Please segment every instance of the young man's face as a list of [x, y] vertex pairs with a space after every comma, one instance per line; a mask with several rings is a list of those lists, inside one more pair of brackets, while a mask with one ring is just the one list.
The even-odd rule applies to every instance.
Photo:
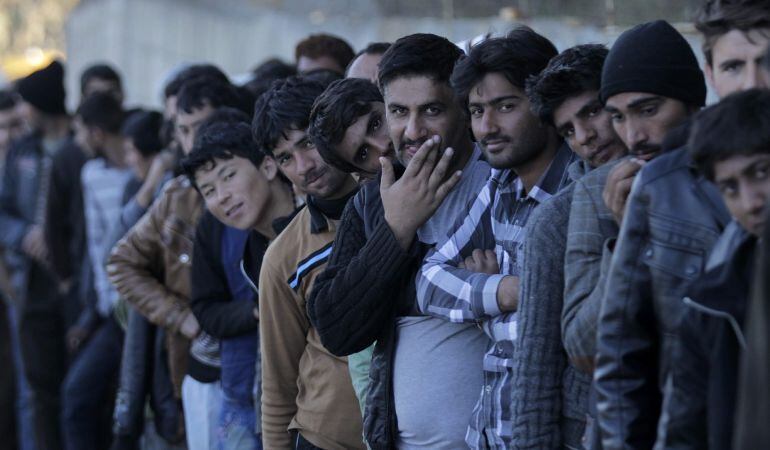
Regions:
[[385, 122], [385, 113], [384, 102], [372, 102], [372, 111], [361, 116], [351, 125], [346, 130], [342, 140], [334, 149], [340, 158], [357, 168], [365, 175], [370, 175], [378, 173], [381, 167], [379, 157], [393, 158], [395, 153], [388, 132], [387, 124]]
[[0, 110], [0, 151], [6, 150], [12, 141], [19, 138], [25, 131], [25, 125], [23, 120], [15, 107], [4, 110]]
[[284, 131], [283, 136], [279, 140], [273, 150], [273, 154], [280, 170], [292, 183], [302, 191], [312, 196], [324, 199], [332, 199], [342, 197], [348, 192], [344, 190], [348, 184], [353, 185], [355, 184], [351, 176], [325, 163], [318, 152], [305, 130], [297, 130], [289, 129]]
[[540, 123], [539, 119], [531, 113], [529, 101], [523, 91], [509, 82], [501, 73], [487, 73], [481, 81], [472, 87], [468, 100], [473, 133], [483, 150], [488, 162], [492, 167], [501, 169], [518, 167], [535, 159], [545, 148], [548, 137], [548, 128]]
[[611, 115], [614, 130], [627, 147], [630, 154], [640, 159], [649, 160], [658, 155], [662, 150], [661, 145], [666, 135], [669, 131], [682, 123], [690, 114], [689, 108], [681, 101], [654, 94], [637, 92], [630, 92], [617, 94], [607, 99], [605, 107]]
[[266, 157], [259, 168], [246, 158], [234, 155], [231, 159], [221, 159], [215, 158], [213, 163], [208, 164], [198, 169], [195, 174], [195, 182], [203, 197], [206, 207], [219, 221], [228, 226], [243, 230], [249, 230], [256, 226], [261, 215], [269, 207], [270, 199], [270, 181], [277, 176], [277, 169], [272, 158]]
[[460, 141], [467, 138], [468, 121], [455, 97], [451, 87], [446, 83], [437, 82], [427, 76], [417, 75], [400, 77], [388, 82], [384, 89], [384, 96], [386, 116], [390, 137], [399, 160], [406, 166], [425, 140], [437, 134], [441, 139], [440, 150], [465, 144]]
[[712, 65], [706, 64], [704, 70], [708, 80], [721, 99], [729, 94], [753, 88], [766, 88], [770, 87], [767, 73], [763, 66], [763, 60], [770, 38], [770, 29], [753, 29], [746, 32], [734, 29], [718, 38], [714, 43], [712, 49]]
[[731, 215], [749, 232], [756, 236], [761, 236], [764, 229], [766, 207], [770, 198], [770, 154], [756, 154], [735, 156], [719, 162], [714, 165], [714, 181], [719, 189]]
[[623, 156], [627, 153], [626, 147], [613, 128], [610, 113], [605, 110], [599, 100], [597, 91], [587, 91], [580, 94], [567, 98], [553, 111], [553, 120], [557, 131], [567, 142], [571, 149], [592, 167], [598, 167], [608, 162]]
[[176, 115], [176, 138], [181, 147], [184, 154], [187, 155], [191, 152], [197, 131], [200, 125], [214, 113], [215, 108], [207, 104], [200, 108], [194, 108], [190, 113], [178, 108]]

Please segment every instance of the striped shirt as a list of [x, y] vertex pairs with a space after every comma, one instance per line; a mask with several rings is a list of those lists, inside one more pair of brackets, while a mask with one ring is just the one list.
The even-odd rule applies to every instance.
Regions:
[[[477, 322], [492, 340], [484, 358], [484, 382], [479, 400], [473, 412], [465, 440], [471, 448], [508, 448], [512, 435], [511, 401], [513, 343], [516, 336], [517, 313], [501, 313], [497, 303], [497, 288], [504, 276], [517, 276], [521, 274], [526, 222], [534, 207], [548, 199], [569, 182], [567, 167], [578, 158], [565, 144], [557, 152], [549, 167], [530, 191], [526, 192], [521, 179], [510, 169], [492, 171], [491, 177], [447, 239], [428, 254], [417, 280], [418, 304], [424, 313], [441, 317], [454, 322]], [[457, 267], [475, 249], [494, 249], [501, 273], [493, 275], [471, 272]]]

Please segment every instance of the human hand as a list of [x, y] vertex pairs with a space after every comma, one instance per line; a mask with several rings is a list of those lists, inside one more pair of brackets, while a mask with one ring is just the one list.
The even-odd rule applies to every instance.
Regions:
[[200, 329], [198, 321], [192, 313], [189, 313], [185, 318], [179, 328], [179, 332], [186, 337], [191, 340], [195, 338], [200, 333]]
[[39, 262], [45, 262], [47, 258], [48, 252], [44, 237], [43, 228], [39, 225], [32, 225], [22, 241], [21, 248], [24, 253], [31, 258]]
[[492, 275], [500, 272], [499, 266], [495, 252], [492, 250], [487, 250], [475, 249], [470, 256], [467, 257], [463, 262], [462, 267], [470, 271], [478, 273], [484, 273]]
[[89, 334], [89, 330], [78, 325], [74, 325], [67, 330], [66, 337], [66, 343], [68, 351], [72, 354], [76, 353], [87, 339]]
[[636, 175], [639, 171], [646, 163], [646, 161], [634, 158], [630, 158], [621, 162], [611, 170], [607, 178], [607, 182], [603, 191], [602, 197], [605, 204], [611, 212], [618, 225], [622, 223], [623, 216], [625, 211], [626, 202], [631, 190]]
[[497, 300], [498, 306], [501, 312], [513, 312], [517, 310], [519, 297], [519, 278], [514, 276], [505, 276], [503, 278], [498, 286], [497, 295]]

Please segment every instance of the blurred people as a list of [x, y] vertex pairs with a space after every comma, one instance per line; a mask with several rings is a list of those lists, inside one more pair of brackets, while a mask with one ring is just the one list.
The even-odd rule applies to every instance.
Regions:
[[106, 64], [93, 64], [85, 69], [81, 74], [80, 81], [81, 95], [81, 99], [85, 99], [97, 92], [107, 93], [113, 96], [121, 105], [124, 99], [124, 95], [121, 77], [115, 69]]
[[382, 58], [383, 54], [387, 51], [391, 44], [386, 42], [378, 42], [376, 43], [371, 43], [358, 53], [356, 54], [347, 67], [345, 76], [348, 78], [360, 78], [369, 80], [376, 84], [378, 77], [378, 65]]
[[309, 36], [298, 43], [295, 48], [295, 58], [297, 70], [300, 74], [310, 72], [321, 69], [331, 70], [337, 73], [341, 76], [345, 73], [346, 68], [355, 55], [351, 46], [346, 42], [338, 37], [326, 34], [315, 34]]

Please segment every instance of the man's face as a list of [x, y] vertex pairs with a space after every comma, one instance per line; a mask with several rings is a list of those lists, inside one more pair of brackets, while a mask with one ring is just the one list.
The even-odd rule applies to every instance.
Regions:
[[348, 69], [347, 78], [357, 78], [366, 79], [376, 83], [377, 81], [378, 69], [378, 65], [382, 58], [382, 54], [367, 54], [365, 53], [354, 59]]
[[467, 139], [468, 121], [448, 84], [434, 81], [431, 77], [417, 75], [397, 78], [389, 82], [384, 89], [385, 111], [390, 137], [399, 160], [406, 166], [425, 140], [437, 134], [441, 139], [440, 150], [465, 144], [460, 140]]
[[669, 131], [682, 123], [690, 114], [688, 107], [681, 101], [649, 93], [630, 92], [617, 94], [607, 99], [605, 107], [611, 115], [614, 130], [634, 157], [646, 160], [650, 160], [660, 153], [663, 140]]
[[297, 70], [300, 74], [321, 69], [325, 69], [334, 71], [340, 74], [344, 73], [345, 69], [344, 67], [340, 67], [338, 63], [333, 58], [324, 55], [316, 58], [312, 58], [305, 56], [300, 56], [297, 62]]
[[95, 132], [83, 122], [79, 116], [76, 116], [73, 121], [74, 137], [75, 142], [83, 149], [92, 155], [101, 156], [100, 145]]
[[759, 154], [735, 156], [716, 163], [714, 167], [714, 181], [719, 189], [731, 215], [749, 232], [756, 236], [761, 236], [763, 232], [766, 208], [770, 195], [770, 154]]
[[764, 55], [770, 40], [770, 29], [752, 29], [747, 32], [734, 29], [715, 40], [712, 50], [712, 65], [706, 64], [704, 69], [708, 80], [719, 96], [721, 98], [733, 93], [754, 88], [769, 88], [770, 77], [763, 65]]
[[4, 110], [0, 110], [0, 151], [3, 151], [7, 149], [12, 141], [19, 138], [25, 131], [25, 124], [15, 107]]
[[347, 128], [341, 142], [336, 145], [335, 151], [340, 158], [357, 168], [365, 175], [376, 174], [380, 169], [379, 157], [394, 158], [394, 152], [385, 120], [384, 102], [372, 102], [372, 111], [361, 116], [351, 125]]
[[347, 193], [344, 189], [348, 183], [355, 184], [351, 176], [325, 163], [307, 134], [305, 130], [297, 130], [289, 129], [284, 131], [283, 136], [279, 140], [273, 150], [273, 154], [280, 170], [296, 187], [310, 195], [324, 199], [332, 199], [341, 197]]
[[200, 125], [214, 113], [215, 108], [205, 103], [202, 108], [195, 108], [189, 113], [181, 109], [177, 109], [176, 122], [176, 138], [181, 147], [184, 154], [187, 155], [191, 152], [197, 131]]
[[553, 111], [553, 120], [557, 131], [567, 142], [571, 149], [575, 152], [592, 167], [598, 167], [626, 154], [627, 150], [623, 142], [618, 136], [612, 126], [611, 114], [605, 111], [599, 100], [597, 91], [587, 91], [580, 94], [567, 98]]
[[522, 90], [514, 86], [500, 73], [489, 73], [469, 91], [469, 109], [473, 133], [481, 146], [490, 165], [495, 168], [513, 168], [523, 165], [537, 157], [547, 144], [548, 130], [530, 111], [530, 104]]
[[113, 80], [98, 78], [95, 77], [88, 80], [86, 83], [82, 93], [83, 98], [86, 98], [95, 93], [107, 93], [113, 96], [118, 102], [123, 103], [124, 95], [121, 87], [117, 81]]
[[255, 227], [264, 211], [269, 207], [270, 199], [270, 189], [269, 180], [275, 178], [277, 171], [274, 161], [267, 156], [258, 169], [251, 161], [235, 155], [229, 159], [221, 159], [215, 158], [213, 163], [209, 163], [196, 171], [195, 176], [195, 181], [203, 197], [206, 207], [219, 221], [228, 226], [243, 230], [248, 230]]

